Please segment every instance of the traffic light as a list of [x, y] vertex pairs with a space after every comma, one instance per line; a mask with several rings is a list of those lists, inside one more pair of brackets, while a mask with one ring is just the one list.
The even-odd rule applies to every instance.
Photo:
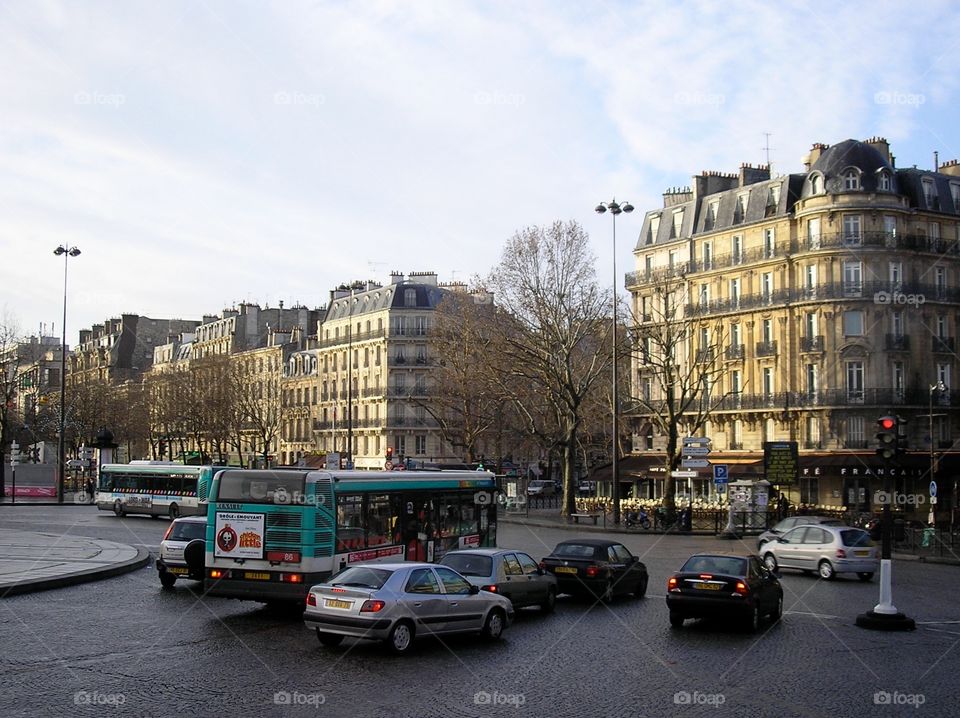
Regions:
[[899, 430], [897, 417], [892, 416], [883, 416], [877, 420], [878, 430], [876, 436], [878, 444], [876, 451], [877, 455], [885, 459], [890, 459], [901, 452], [898, 447], [899, 441]]
[[385, 457], [387, 461], [392, 461], [394, 453], [394, 451], [392, 447], [387, 447], [386, 450], [386, 457]]

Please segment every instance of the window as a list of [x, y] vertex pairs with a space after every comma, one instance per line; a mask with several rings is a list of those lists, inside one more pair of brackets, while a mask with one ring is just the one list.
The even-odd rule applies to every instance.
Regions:
[[936, 329], [938, 338], [948, 338], [948, 328], [947, 317], [944, 315], [938, 315], [936, 319]]
[[741, 264], [743, 260], [742, 236], [738, 235], [734, 235], [731, 240], [731, 247], [732, 263], [736, 265]]
[[821, 245], [821, 223], [820, 218], [811, 218], [807, 224], [807, 243], [809, 249], [819, 249]]
[[732, 323], [730, 329], [731, 345], [735, 347], [741, 345], [741, 338], [740, 323]]
[[772, 258], [775, 253], [775, 231], [772, 227], [764, 230], [764, 256], [767, 258]]
[[428, 568], [423, 568], [412, 571], [405, 588], [405, 593], [424, 594], [441, 594], [440, 587], [432, 570]]
[[642, 321], [650, 321], [652, 318], [651, 311], [651, 302], [649, 296], [643, 296], [641, 299], [641, 315]]
[[761, 275], [761, 293], [765, 301], [769, 302], [771, 300], [773, 291], [773, 274], [768, 272]]
[[682, 227], [684, 215], [684, 210], [680, 209], [673, 213], [673, 222], [672, 222], [670, 238], [672, 239], [680, 237], [682, 233]]
[[709, 347], [709, 330], [705, 327], [701, 327], [699, 331], [700, 352], [704, 352], [708, 351]]
[[904, 319], [902, 310], [896, 310], [891, 313], [891, 327], [893, 336], [899, 338], [904, 336]]
[[954, 212], [960, 213], [960, 183], [952, 182], [950, 184], [950, 190], [953, 203]]
[[816, 195], [821, 193], [822, 189], [822, 179], [820, 175], [816, 174], [810, 177], [810, 191], [812, 195]]
[[740, 370], [735, 370], [731, 372], [731, 377], [730, 390], [732, 394], [739, 395], [742, 391], [742, 375]]
[[811, 298], [815, 296], [815, 292], [817, 285], [817, 268], [815, 264], [805, 265], [804, 272], [804, 285], [806, 292], [806, 296]]
[[780, 185], [773, 185], [769, 187], [765, 210], [765, 216], [768, 217], [775, 215], [779, 204], [780, 190]]
[[404, 305], [407, 307], [417, 307], [417, 294], [416, 289], [412, 288], [404, 289]]
[[652, 380], [649, 378], [644, 378], [642, 381], [642, 396], [644, 401], [648, 402], [651, 400], [652, 388]]
[[769, 399], [772, 397], [774, 389], [773, 369], [769, 367], [765, 367], [762, 372], [763, 392], [765, 398]]
[[860, 416], [852, 416], [847, 418], [847, 441], [856, 445], [862, 445], [865, 441], [865, 426], [864, 417]]
[[738, 307], [740, 300], [740, 278], [730, 279], [730, 300], [733, 307]]
[[888, 266], [889, 268], [889, 278], [891, 287], [891, 291], [902, 291], [903, 271], [902, 261], [891, 261]]
[[709, 305], [710, 299], [709, 285], [706, 283], [702, 283], [699, 288], [699, 303], [700, 307], [705, 308]]
[[843, 219], [843, 242], [846, 244], [858, 245], [862, 243], [862, 219], [860, 215], [845, 215]]
[[[948, 392], [950, 387], [950, 378], [951, 368], [949, 363], [938, 363], [936, 371], [938, 382], [943, 384]], [[942, 399], [946, 397], [941, 397]]]
[[736, 224], [742, 223], [745, 219], [748, 195], [746, 194], [741, 194], [737, 196], [733, 219], [733, 223]]
[[814, 339], [818, 333], [818, 329], [817, 312], [808, 312], [805, 316], [805, 336], [809, 339]]
[[732, 424], [730, 449], [737, 449], [742, 448], [743, 444], [742, 419], [735, 419]]
[[660, 215], [651, 216], [647, 235], [645, 243], [649, 245], [655, 242], [659, 231]]
[[703, 266], [702, 269], [707, 270], [712, 269], [712, 242], [705, 242], [702, 247], [702, 262]]
[[880, 171], [878, 178], [878, 190], [887, 192], [891, 190], [891, 181], [890, 174], [885, 171]]
[[817, 366], [814, 364], [806, 364], [806, 383], [807, 393], [809, 397], [816, 397], [818, 390], [818, 377]]
[[676, 251], [671, 250], [668, 255], [668, 267], [670, 271], [674, 270], [676, 263]]
[[846, 362], [846, 385], [848, 401], [863, 402], [864, 376], [864, 369], [862, 361], [857, 360]]
[[406, 318], [401, 316], [393, 317], [393, 335], [403, 336], [406, 332]]
[[862, 295], [862, 262], [858, 261], [844, 260], [843, 265], [843, 288], [844, 296], [849, 297], [857, 297]]
[[922, 183], [923, 192], [925, 203], [925, 207], [928, 209], [939, 209], [935, 185], [932, 178], [923, 178]]
[[928, 226], [928, 235], [932, 251], [941, 251], [942, 247], [940, 243], [940, 224], [937, 222], [930, 222]]
[[864, 313], [860, 310], [852, 310], [843, 312], [843, 332], [845, 337], [856, 336], [862, 336], [864, 332]]
[[843, 176], [844, 190], [858, 190], [860, 187], [860, 180], [859, 173], [853, 169], [848, 169]]
[[946, 269], [942, 266], [937, 266], [935, 269], [935, 285], [937, 297], [942, 299], [946, 293]]
[[419, 434], [415, 436], [415, 453], [418, 455], [425, 455], [427, 452], [426, 446], [427, 442], [427, 438], [426, 435]]
[[715, 225], [719, 206], [719, 200], [713, 200], [708, 203], [704, 226], [704, 230], [708, 231], [713, 229]]
[[645, 257], [645, 275], [648, 279], [652, 274], [652, 264], [653, 258], [650, 254]]
[[904, 365], [901, 361], [893, 362], [892, 371], [892, 387], [894, 391], [895, 399], [898, 401], [904, 401], [905, 382]]
[[897, 234], [897, 224], [896, 217], [892, 215], [883, 215], [883, 230], [886, 246], [890, 247], [895, 246], [895, 242]]
[[768, 318], [762, 320], [762, 341], [765, 343], [769, 343], [773, 341], [772, 320]]

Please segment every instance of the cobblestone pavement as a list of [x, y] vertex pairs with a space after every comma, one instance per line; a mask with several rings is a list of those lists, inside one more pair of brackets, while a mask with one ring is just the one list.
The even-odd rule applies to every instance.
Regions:
[[[561, 598], [554, 616], [524, 610], [500, 643], [488, 644], [470, 637], [421, 641], [412, 657], [394, 658], [376, 644], [346, 644], [335, 650], [322, 649], [296, 616], [275, 614], [256, 604], [201, 598], [189, 582], [163, 591], [152, 567], [96, 583], [10, 598], [0, 602], [0, 670], [6, 679], [0, 715], [214, 715], [475, 717], [500, 716], [883, 716], [958, 715], [953, 688], [960, 664], [960, 610], [954, 597], [960, 580], [957, 567], [895, 561], [893, 595], [898, 606], [918, 621], [918, 630], [905, 634], [874, 633], [854, 627], [854, 616], [876, 604], [879, 586], [846, 579], [829, 582], [795, 573], [783, 573], [786, 615], [781, 622], [751, 636], [725, 624], [688, 623], [681, 631], [670, 629], [663, 597], [666, 578], [691, 552], [752, 548], [706, 537], [618, 536], [647, 563], [652, 580], [645, 600], [624, 599], [607, 606]], [[101, 514], [88, 507], [33, 507], [0, 512], [0, 528], [58, 531], [156, 548], [167, 522]], [[560, 529], [502, 524], [498, 544], [524, 549], [538, 558], [573, 533]]]

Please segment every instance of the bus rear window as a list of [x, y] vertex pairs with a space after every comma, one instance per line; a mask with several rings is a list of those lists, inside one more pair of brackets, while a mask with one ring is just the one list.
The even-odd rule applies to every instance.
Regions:
[[223, 502], [275, 504], [283, 505], [290, 504], [302, 504], [304, 500], [304, 479], [302, 474], [290, 475], [274, 475], [262, 474], [255, 476], [245, 473], [224, 472], [220, 477], [217, 500]]

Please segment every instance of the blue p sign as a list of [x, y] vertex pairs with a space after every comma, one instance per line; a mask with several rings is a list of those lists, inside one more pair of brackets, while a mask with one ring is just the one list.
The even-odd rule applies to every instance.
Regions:
[[728, 465], [713, 465], [713, 474], [715, 481], [725, 481], [729, 479], [728, 472]]

